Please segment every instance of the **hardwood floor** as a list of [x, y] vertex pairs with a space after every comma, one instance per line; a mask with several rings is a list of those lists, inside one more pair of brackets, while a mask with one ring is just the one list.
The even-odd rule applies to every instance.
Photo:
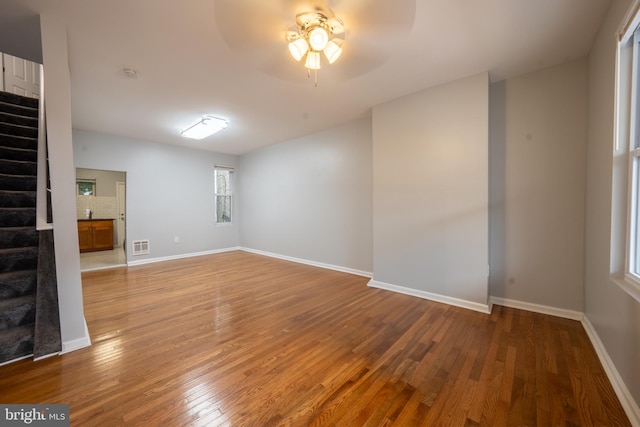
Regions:
[[122, 425], [167, 426], [225, 425], [234, 426], [411, 426], [416, 425], [549, 426], [630, 425], [585, 332], [579, 322], [498, 306], [488, 315], [365, 286], [369, 279], [241, 252], [233, 252], [154, 264], [83, 273], [85, 312], [93, 343], [92, 347], [33, 363], [27, 360], [0, 367], [0, 403], [70, 403], [71, 426], [113, 426]]

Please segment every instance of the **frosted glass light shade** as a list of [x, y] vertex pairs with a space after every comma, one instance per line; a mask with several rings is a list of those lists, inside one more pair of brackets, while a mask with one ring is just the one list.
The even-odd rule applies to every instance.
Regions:
[[316, 70], [320, 69], [320, 53], [312, 50], [308, 52], [305, 65], [306, 68]]
[[227, 120], [211, 116], [205, 116], [198, 122], [187, 129], [181, 132], [181, 136], [188, 138], [199, 140], [207, 137], [227, 127], [228, 123]]
[[299, 38], [289, 43], [288, 47], [291, 54], [296, 61], [300, 61], [310, 47], [304, 38]]
[[329, 40], [329, 37], [327, 32], [324, 28], [320, 27], [316, 27], [309, 32], [309, 43], [312, 49], [316, 51], [322, 51], [326, 47]]
[[342, 52], [342, 48], [335, 42], [333, 41], [329, 41], [327, 45], [323, 51], [329, 63], [332, 64], [339, 58]]

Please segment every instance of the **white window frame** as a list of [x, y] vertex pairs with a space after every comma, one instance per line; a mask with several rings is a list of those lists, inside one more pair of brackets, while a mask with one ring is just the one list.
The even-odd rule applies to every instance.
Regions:
[[[615, 131], [613, 192], [612, 221], [612, 280], [640, 303], [640, 229], [640, 6], [640, 2], [636, 0], [618, 31], [618, 43], [616, 55]], [[618, 178], [615, 164], [618, 157], [625, 162], [626, 176]], [[621, 249], [619, 254], [624, 257], [623, 262], [618, 263], [617, 248]], [[626, 193], [626, 197], [617, 197], [619, 191]], [[626, 205], [621, 209], [618, 207], [618, 203]], [[624, 216], [625, 220], [619, 221]], [[621, 226], [615, 225], [619, 222]]]
[[[235, 215], [233, 207], [234, 201], [234, 168], [225, 166], [216, 165], [214, 168], [214, 198], [215, 220], [216, 225], [229, 225], [233, 224], [233, 220]], [[229, 206], [230, 217], [228, 221], [220, 221], [218, 217], [218, 201], [220, 197], [228, 197], [230, 205]], [[218, 193], [218, 180], [219, 178], [218, 171], [229, 171], [229, 176], [228, 191], [225, 193]]]
[[[76, 180], [76, 195], [81, 196], [88, 197], [92, 197], [96, 196], [96, 179], [78, 178]], [[90, 184], [92, 188], [92, 193], [91, 195], [87, 195], [81, 192], [80, 189], [80, 184]]]

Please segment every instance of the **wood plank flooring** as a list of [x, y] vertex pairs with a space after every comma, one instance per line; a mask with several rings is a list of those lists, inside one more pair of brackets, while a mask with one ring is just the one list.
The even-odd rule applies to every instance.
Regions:
[[491, 316], [366, 286], [368, 279], [242, 252], [228, 253], [83, 274], [85, 313], [93, 343], [92, 347], [36, 362], [26, 360], [0, 367], [0, 403], [70, 403], [72, 426], [281, 426], [563, 426], [630, 425], [580, 322], [496, 306]]

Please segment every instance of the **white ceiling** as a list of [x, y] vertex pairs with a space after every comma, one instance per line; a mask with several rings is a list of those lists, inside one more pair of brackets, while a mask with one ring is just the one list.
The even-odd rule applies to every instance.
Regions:
[[[57, 15], [68, 27], [73, 124], [75, 128], [232, 154], [241, 154], [271, 144], [303, 136], [365, 116], [374, 105], [445, 82], [489, 70], [492, 82], [586, 56], [611, 0], [327, 0], [328, 5], [343, 19], [348, 33], [342, 58], [319, 71], [317, 88], [307, 76], [304, 67], [289, 57], [283, 34], [286, 24], [293, 24], [299, 0], [123, 0], [94, 1], [80, 0], [0, 0], [0, 15], [9, 10], [15, 16], [37, 13]], [[206, 113], [228, 118], [229, 128], [200, 142], [187, 141], [178, 134]], [[127, 78], [122, 71], [124, 67], [137, 70], [138, 79]]]

